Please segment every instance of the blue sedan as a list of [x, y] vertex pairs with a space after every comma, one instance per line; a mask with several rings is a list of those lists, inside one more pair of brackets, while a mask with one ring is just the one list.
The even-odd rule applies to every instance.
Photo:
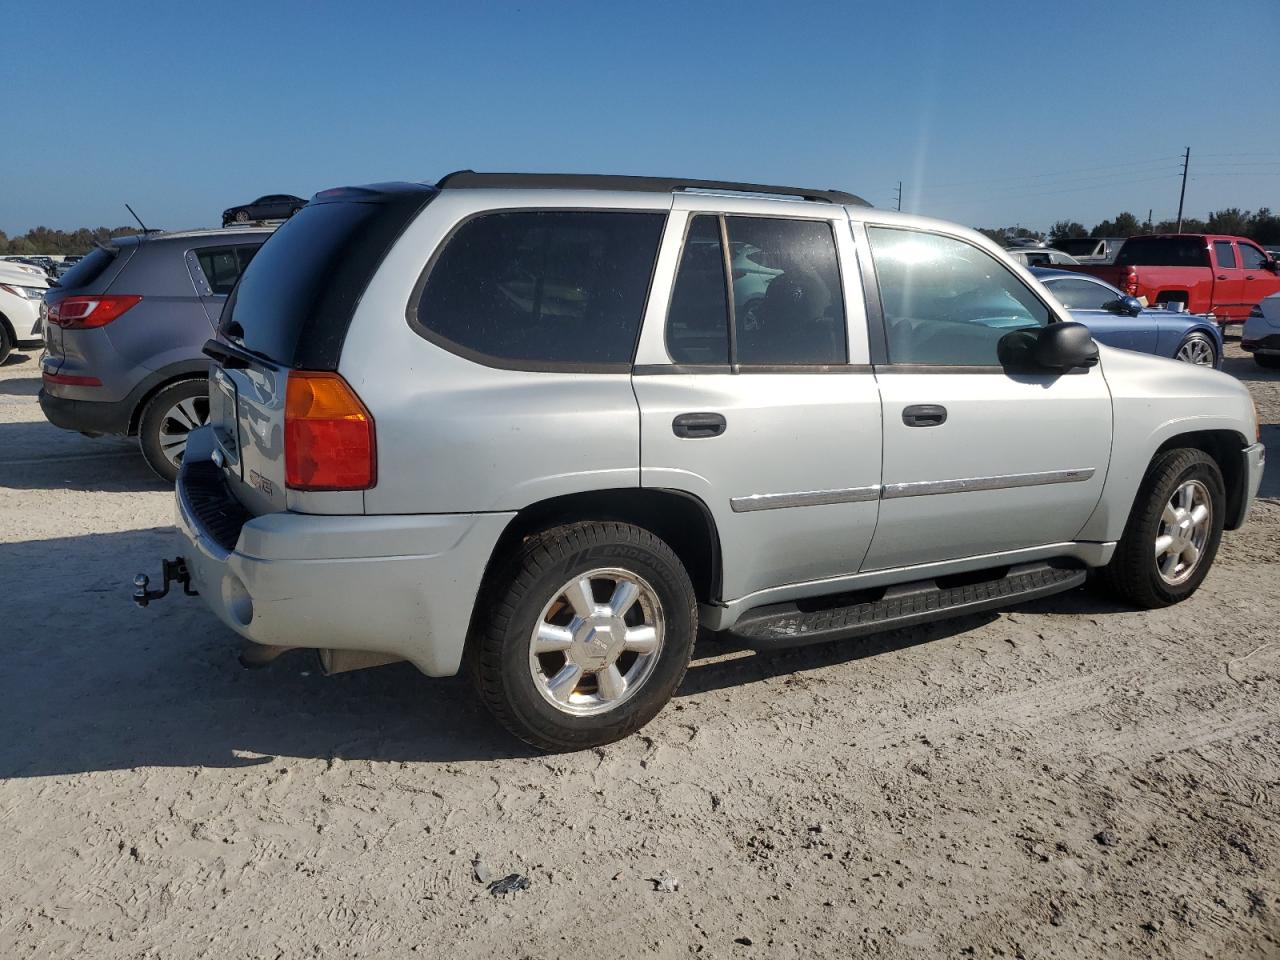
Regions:
[[1032, 272], [1067, 309], [1074, 319], [1088, 326], [1097, 340], [1111, 346], [1167, 357], [1199, 365], [1220, 367], [1223, 355], [1223, 339], [1221, 330], [1215, 321], [1207, 317], [1177, 313], [1161, 309], [1143, 308], [1139, 302], [1099, 279], [1073, 272], [1046, 268], [1031, 268]]

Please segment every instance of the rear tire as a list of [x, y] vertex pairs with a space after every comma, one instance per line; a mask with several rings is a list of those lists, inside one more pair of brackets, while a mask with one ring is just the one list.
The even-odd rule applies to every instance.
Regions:
[[190, 430], [207, 423], [209, 415], [208, 381], [205, 377], [179, 381], [164, 387], [148, 401], [139, 419], [138, 436], [141, 452], [147, 463], [158, 476], [170, 483], [176, 480]]
[[1280, 369], [1280, 355], [1266, 355], [1255, 353], [1254, 358], [1255, 363], [1259, 366], [1268, 369]]
[[483, 702], [504, 727], [529, 744], [546, 751], [578, 750], [610, 743], [633, 733], [659, 713], [675, 692], [686, 672], [697, 630], [697, 601], [688, 575], [672, 548], [645, 529], [618, 522], [584, 522], [551, 528], [524, 541], [480, 595], [467, 652], [468, 667]]
[[1177, 603], [1192, 595], [1206, 576], [1219, 548], [1225, 514], [1225, 487], [1217, 463], [1201, 450], [1184, 448], [1167, 451], [1154, 459], [1141, 485], [1124, 532], [1110, 563], [1101, 570], [1101, 581], [1116, 597], [1141, 609], [1153, 609]]

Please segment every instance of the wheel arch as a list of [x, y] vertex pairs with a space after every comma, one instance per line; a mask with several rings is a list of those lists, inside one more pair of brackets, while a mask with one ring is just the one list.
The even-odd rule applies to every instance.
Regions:
[[170, 365], [148, 376], [133, 392], [128, 430], [128, 436], [136, 436], [142, 414], [150, 400], [160, 391], [180, 381], [209, 378], [209, 362], [191, 360]]
[[16, 347], [18, 342], [15, 329], [12, 323], [4, 313], [0, 311], [0, 324], [6, 332], [11, 343]]
[[508, 524], [492, 550], [483, 576], [486, 583], [516, 546], [532, 535], [555, 526], [582, 521], [611, 521], [633, 524], [649, 531], [669, 545], [685, 566], [700, 603], [719, 603], [722, 566], [720, 541], [715, 521], [708, 506], [694, 495], [678, 490], [639, 488], [619, 488], [570, 494], [543, 500], [522, 508]]
[[1247, 474], [1241, 452], [1250, 444], [1239, 432], [1225, 429], [1210, 429], [1177, 434], [1166, 439], [1153, 454], [1152, 461], [1169, 450], [1187, 448], [1200, 450], [1213, 459], [1222, 474], [1226, 496], [1226, 515], [1223, 527], [1228, 530], [1238, 529], [1242, 525], [1245, 515]]

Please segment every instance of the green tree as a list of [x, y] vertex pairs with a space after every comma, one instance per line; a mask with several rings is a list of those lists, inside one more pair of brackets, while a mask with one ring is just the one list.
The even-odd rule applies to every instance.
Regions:
[[1113, 220], [1105, 220], [1095, 226], [1089, 235], [1094, 237], [1128, 237], [1138, 235], [1144, 232], [1143, 226], [1134, 214], [1126, 211], [1121, 213]]
[[1218, 211], [1214, 211], [1209, 214], [1207, 232], [1231, 235], [1245, 235], [1249, 230], [1251, 217], [1249, 212], [1234, 207]]
[[1052, 243], [1067, 239], [1085, 238], [1089, 236], [1088, 230], [1080, 222], [1061, 220], [1054, 223], [1049, 232], [1049, 238]]

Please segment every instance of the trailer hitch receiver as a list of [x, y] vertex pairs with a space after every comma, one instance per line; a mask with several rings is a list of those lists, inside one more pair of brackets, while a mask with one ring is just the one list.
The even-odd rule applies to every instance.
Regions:
[[191, 587], [190, 576], [184, 557], [177, 557], [171, 560], [162, 560], [162, 569], [163, 587], [159, 590], [149, 590], [150, 580], [146, 574], [138, 573], [134, 579], [133, 601], [140, 607], [147, 607], [151, 601], [161, 599], [167, 595], [172, 583], [181, 584], [185, 596], [198, 596], [198, 592]]

